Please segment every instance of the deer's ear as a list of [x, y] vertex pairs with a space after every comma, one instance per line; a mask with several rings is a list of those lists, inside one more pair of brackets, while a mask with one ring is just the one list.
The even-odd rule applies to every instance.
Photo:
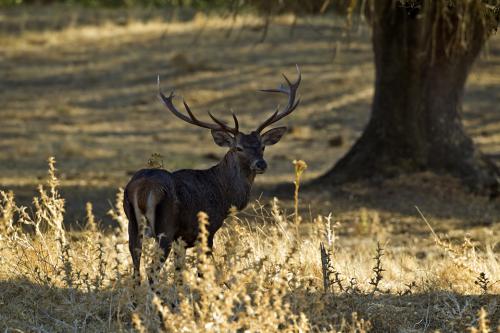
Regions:
[[273, 145], [280, 141], [280, 140], [287, 130], [287, 127], [278, 127], [270, 130], [262, 134], [261, 138], [262, 140], [262, 144], [265, 146]]
[[234, 138], [227, 132], [219, 130], [211, 130], [211, 133], [213, 137], [214, 141], [218, 146], [225, 147], [232, 147], [234, 144]]

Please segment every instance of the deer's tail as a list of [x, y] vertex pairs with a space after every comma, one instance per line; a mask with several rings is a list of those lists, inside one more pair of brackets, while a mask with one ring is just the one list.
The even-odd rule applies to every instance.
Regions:
[[148, 190], [144, 189], [141, 191], [137, 191], [132, 199], [134, 212], [136, 219], [139, 224], [139, 228], [144, 230], [144, 235], [151, 237], [155, 237], [156, 233], [155, 226], [155, 215], [156, 207], [160, 200], [160, 196], [158, 192], [153, 189]]

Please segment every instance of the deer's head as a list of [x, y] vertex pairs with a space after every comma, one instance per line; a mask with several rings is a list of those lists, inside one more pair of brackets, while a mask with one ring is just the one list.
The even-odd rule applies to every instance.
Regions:
[[267, 164], [263, 156], [265, 147], [276, 144], [286, 132], [287, 127], [278, 127], [265, 131], [264, 129], [293, 112], [299, 104], [300, 100], [296, 100], [296, 95], [301, 79], [301, 75], [298, 65], [297, 68], [298, 76], [295, 82], [290, 82], [286, 76], [283, 75], [288, 87], [282, 85], [276, 89], [272, 89], [260, 90], [264, 92], [281, 93], [288, 96], [288, 103], [281, 113], [278, 106], [275, 112], [256, 129], [248, 134], [239, 131], [239, 124], [236, 116], [233, 112], [234, 127], [230, 127], [224, 122], [216, 118], [212, 113], [207, 112], [214, 123], [203, 122], [196, 118], [185, 101], [183, 102], [187, 115], [180, 112], [173, 104], [173, 92], [167, 97], [160, 90], [159, 93], [161, 99], [165, 105], [175, 116], [188, 123], [205, 128], [210, 129], [215, 143], [222, 147], [228, 147], [232, 153], [234, 152], [240, 163], [256, 173], [264, 173], [267, 168]]

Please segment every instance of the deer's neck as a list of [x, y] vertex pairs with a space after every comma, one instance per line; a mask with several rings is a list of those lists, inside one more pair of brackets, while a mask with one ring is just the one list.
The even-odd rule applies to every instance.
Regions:
[[243, 209], [247, 204], [249, 200], [251, 188], [255, 178], [255, 172], [250, 170], [249, 166], [241, 163], [237, 157], [237, 153], [233, 151], [229, 151], [224, 157], [213, 169], [220, 180], [222, 191], [226, 197], [229, 206], [235, 206], [239, 210]]

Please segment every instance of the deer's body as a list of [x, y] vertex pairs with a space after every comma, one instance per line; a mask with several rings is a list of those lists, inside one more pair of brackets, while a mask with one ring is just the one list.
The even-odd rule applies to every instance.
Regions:
[[249, 200], [251, 188], [256, 174], [265, 172], [267, 165], [263, 157], [265, 146], [276, 144], [285, 133], [287, 127], [278, 127], [261, 134], [263, 129], [292, 112], [299, 105], [295, 100], [296, 91], [300, 82], [300, 71], [298, 80], [292, 84], [286, 79], [290, 89], [281, 88], [268, 91], [288, 94], [289, 102], [283, 113], [277, 111], [254, 131], [249, 134], [239, 133], [237, 117], [233, 114], [235, 127], [231, 128], [210, 114], [215, 124], [206, 123], [198, 120], [192, 113], [188, 106], [184, 104], [189, 117], [179, 112], [172, 103], [173, 94], [166, 98], [160, 91], [161, 99], [174, 115], [187, 122], [198, 126], [211, 129], [215, 143], [220, 146], [229, 147], [229, 151], [217, 165], [205, 170], [186, 169], [170, 172], [160, 169], [145, 169], [137, 171], [125, 188], [124, 199], [124, 209], [129, 221], [129, 246], [132, 256], [135, 272], [138, 277], [139, 272], [143, 233], [140, 224], [146, 222], [145, 235], [156, 239], [164, 253], [162, 260], [167, 259], [173, 241], [180, 238], [190, 247], [194, 245], [198, 235], [198, 213], [202, 211], [208, 214], [209, 219], [208, 232], [208, 246], [212, 248], [214, 236], [233, 206], [239, 211], [246, 206]]
[[124, 202], [125, 211], [129, 220], [129, 229], [130, 249], [133, 254], [142, 247], [139, 224], [142, 216], [146, 218], [150, 235], [158, 239], [166, 257], [169, 255], [171, 241], [181, 238], [190, 247], [194, 245], [198, 235], [198, 223], [197, 214], [202, 211], [208, 214], [210, 221], [208, 228], [209, 234], [208, 244], [212, 247], [214, 234], [222, 225], [232, 206], [241, 211], [249, 201], [251, 187], [256, 173], [240, 165], [235, 156], [235, 151], [229, 151], [217, 165], [205, 170], [194, 170], [186, 169], [170, 172], [160, 169], [143, 169], [135, 173], [125, 189]]

